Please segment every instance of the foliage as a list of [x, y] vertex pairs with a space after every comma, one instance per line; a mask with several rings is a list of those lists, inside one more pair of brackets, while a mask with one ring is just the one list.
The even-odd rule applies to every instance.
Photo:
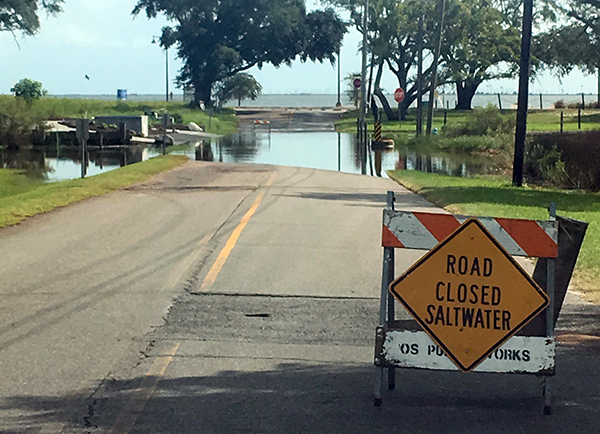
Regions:
[[[408, 108], [416, 100], [418, 92], [416, 77], [418, 28], [419, 16], [424, 16], [426, 30], [434, 28], [439, 15], [434, 12], [436, 2], [432, 0], [369, 0], [369, 22], [367, 26], [368, 48], [371, 52], [371, 68], [377, 69], [373, 86], [373, 94], [378, 98], [386, 113], [388, 120], [397, 120], [397, 110], [392, 109], [380, 87], [381, 77], [386, 66], [397, 78], [398, 86], [405, 90], [405, 98], [401, 105], [401, 118], [404, 119]], [[363, 18], [363, 11], [364, 1], [350, 0], [323, 0], [329, 5], [346, 10], [350, 13], [351, 23], [360, 33], [364, 33]], [[431, 32], [425, 32], [423, 41], [426, 54], [431, 51], [432, 43]], [[427, 68], [424, 72], [423, 94], [428, 90], [427, 77], [431, 76], [431, 69]]]
[[[558, 132], [560, 128], [560, 117], [562, 111], [564, 116], [564, 131], [575, 131], [579, 129], [578, 116], [578, 110], [567, 109], [549, 110], [532, 110], [528, 115], [528, 131], [551, 131]], [[465, 111], [453, 110], [437, 110], [434, 112], [433, 127], [443, 132], [443, 128], [463, 127], [473, 112], [472, 110]], [[393, 133], [414, 134], [416, 127], [416, 109], [411, 108], [407, 113], [407, 119], [401, 122], [393, 121], [384, 121], [382, 125], [384, 134]], [[588, 109], [583, 112], [581, 118], [581, 130], [600, 130], [600, 111]], [[356, 133], [357, 111], [342, 114], [342, 119], [336, 122], [336, 130], [343, 132]], [[514, 117], [514, 110], [502, 110], [499, 114], [503, 117]], [[368, 126], [372, 131], [373, 118], [367, 118]]]
[[543, 133], [537, 134], [529, 138], [526, 149], [526, 164], [527, 174], [532, 181], [545, 183], [564, 188], [572, 188], [585, 189], [593, 191], [600, 191], [600, 137], [597, 132], [589, 131], [585, 132], [572, 132], [561, 134]]
[[[459, 98], [459, 108], [466, 109], [471, 107], [472, 98], [481, 82], [492, 79], [510, 77], [515, 74], [520, 50], [520, 37], [517, 27], [511, 26], [509, 19], [494, 3], [486, 0], [447, 0], [447, 4], [440, 62], [437, 81], [438, 85], [452, 83], [456, 85]], [[399, 87], [405, 89], [405, 98], [401, 105], [401, 120], [405, 119], [408, 109], [415, 101], [419, 92], [416, 79], [419, 17], [424, 15], [424, 64], [422, 94], [428, 93], [432, 76], [431, 59], [439, 34], [439, 0], [370, 0], [369, 7], [368, 43], [372, 58], [371, 67], [376, 69], [373, 92], [385, 110], [388, 120], [397, 120], [397, 111], [392, 108], [379, 87], [384, 68], [388, 68], [397, 78]], [[352, 22], [359, 32], [363, 33], [362, 10], [365, 1], [349, 0], [324, 0], [329, 4], [350, 11]], [[501, 5], [512, 3], [508, 0]]]
[[556, 4], [561, 8], [562, 13], [573, 20], [578, 23], [597, 37], [600, 36], [600, 2], [597, 0], [567, 0], [563, 3]]
[[39, 111], [33, 110], [23, 101], [10, 98], [4, 104], [0, 105], [0, 146], [15, 148], [32, 144], [32, 138], [35, 129], [40, 129], [42, 124], [43, 117], [40, 115]]
[[594, 73], [598, 65], [598, 55], [600, 48], [598, 44], [598, 37], [600, 34], [595, 34], [592, 28], [580, 23], [569, 23], [571, 24], [560, 26], [555, 26], [548, 30], [538, 35], [534, 39], [532, 49], [533, 55], [548, 69], [553, 71], [559, 76], [563, 76], [569, 74], [576, 66], [587, 72]]
[[543, 64], [547, 68], [553, 71], [560, 77], [569, 73], [575, 66], [590, 74], [594, 73], [599, 66], [598, 57], [600, 50], [600, 0], [565, 0], [559, 2], [553, 1], [549, 2], [553, 7], [559, 18], [554, 26], [546, 30], [536, 37], [532, 49], [534, 54]]
[[504, 134], [492, 136], [466, 136], [450, 137], [439, 135], [412, 137], [403, 144], [420, 149], [427, 148], [432, 148], [451, 153], [470, 153], [477, 152], [496, 153], [511, 149], [514, 141], [514, 137]]
[[12, 0], [10, 1], [4, 1], [0, 2], [0, 31], [21, 32], [28, 35], [34, 35], [38, 30], [40, 26], [38, 13], [40, 8], [45, 10], [51, 14], [55, 14], [61, 11], [61, 4], [64, 0]]
[[251, 74], [243, 73], [239, 73], [227, 78], [219, 85], [217, 93], [219, 100], [221, 104], [227, 101], [234, 99], [238, 101], [238, 106], [240, 106], [242, 100], [247, 98], [254, 100], [262, 93], [262, 87]]
[[567, 105], [564, 100], [565, 99], [561, 99], [554, 102], [554, 107], [557, 109], [562, 108], [566, 108], [567, 106]]
[[478, 107], [467, 115], [466, 121], [462, 124], [444, 127], [443, 132], [447, 137], [470, 136], [477, 136], [505, 134], [513, 133], [516, 125], [516, 117], [513, 115], [509, 116], [503, 115], [499, 109], [491, 103], [484, 107]]
[[355, 108], [358, 108], [360, 99], [360, 88], [358, 88], [354, 85], [354, 81], [358, 78], [360, 78], [360, 73], [350, 73], [344, 79], [347, 83], [347, 87], [345, 92], [347, 100], [350, 101]]
[[446, 16], [447, 24], [444, 29], [441, 55], [443, 63], [443, 75], [448, 77], [447, 81], [455, 84], [457, 89], [458, 109], [470, 109], [473, 97], [480, 84], [488, 80], [513, 77], [516, 73], [519, 60], [520, 48], [520, 35], [518, 29], [507, 25], [507, 21], [503, 14], [487, 0], [447, 0], [447, 11]]
[[21, 98], [25, 100], [29, 105], [35, 100], [45, 96], [49, 93], [43, 87], [42, 83], [38, 81], [25, 78], [16, 83], [14, 87], [9, 90], [14, 93], [17, 98]]
[[556, 146], [551, 146], [549, 150], [538, 142], [535, 141], [528, 146], [526, 154], [524, 168], [524, 173], [528, 182], [537, 183], [543, 183], [559, 187], [565, 187], [569, 179], [561, 153]]
[[254, 66], [262, 67], [266, 62], [278, 67], [299, 57], [301, 61], [334, 61], [347, 27], [331, 9], [307, 13], [304, 0], [222, 0], [200, 0], [192, 2], [185, 0], [139, 0], [132, 14], [137, 15], [144, 11], [149, 19], [161, 14], [174, 24], [163, 28], [161, 43], [164, 47], [177, 46], [178, 56], [184, 61], [177, 80], [180, 86], [194, 88], [194, 103], [211, 103], [214, 84]]

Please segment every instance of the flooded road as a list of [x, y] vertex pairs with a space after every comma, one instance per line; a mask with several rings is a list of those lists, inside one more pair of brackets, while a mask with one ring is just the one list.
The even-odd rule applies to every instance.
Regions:
[[[168, 153], [185, 155], [194, 160], [240, 163], [252, 163], [309, 168], [386, 177], [386, 171], [397, 169], [416, 170], [458, 176], [495, 173], [498, 164], [489, 157], [479, 155], [447, 153], [399, 145], [394, 149], [368, 152], [366, 161], [362, 162], [355, 134], [335, 132], [334, 123], [341, 117], [341, 112], [333, 109], [283, 109], [245, 109], [236, 111], [240, 121], [238, 134], [225, 137], [214, 137], [188, 143], [189, 136], [174, 137], [176, 146], [167, 148]], [[24, 168], [50, 182], [79, 178], [81, 174], [81, 155], [78, 148], [68, 147], [54, 146], [15, 151], [0, 150], [0, 167], [13, 168]], [[157, 147], [127, 146], [99, 149], [90, 149], [87, 159], [87, 176], [99, 174], [130, 164], [162, 155], [162, 149]]]

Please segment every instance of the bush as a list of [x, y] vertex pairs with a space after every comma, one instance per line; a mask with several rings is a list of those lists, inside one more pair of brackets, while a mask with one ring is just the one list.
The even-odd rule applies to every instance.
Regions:
[[454, 126], [445, 126], [442, 130], [444, 135], [448, 137], [473, 136], [489, 136], [507, 134], [513, 133], [516, 125], [516, 117], [513, 115], [503, 115], [499, 109], [491, 103], [484, 107], [478, 107], [468, 114], [465, 124]]
[[554, 102], [554, 106], [556, 109], [567, 108], [567, 104], [565, 103], [564, 99], [562, 99]]
[[526, 163], [526, 173], [529, 180], [535, 182], [549, 183], [561, 188], [575, 188], [600, 191], [600, 131], [586, 131], [584, 132], [556, 133], [535, 134], [529, 137], [527, 143], [525, 165]]
[[559, 187], [564, 187], [568, 185], [569, 177], [566, 171], [565, 164], [562, 158], [562, 154], [556, 145], [549, 145], [549, 147], [537, 141], [533, 141], [528, 148], [526, 158], [524, 170], [526, 177], [529, 181], [548, 184]]
[[173, 119], [175, 124], [183, 124], [183, 117], [181, 113], [177, 112], [173, 113], [172, 112], [171, 116]]
[[14, 99], [10, 102], [0, 106], [0, 146], [11, 148], [16, 148], [24, 146], [32, 145], [37, 131], [43, 130], [42, 116], [40, 116], [33, 110], [29, 106], [26, 102]]
[[494, 136], [461, 136], [457, 137], [429, 136], [414, 137], [406, 141], [396, 141], [400, 146], [405, 145], [410, 147], [431, 148], [451, 153], [491, 152], [496, 153], [503, 151], [512, 149], [514, 137], [510, 135], [503, 134]]
[[568, 104], [568, 108], [573, 109], [577, 109], [582, 107], [582, 106], [581, 102], [571, 102]]

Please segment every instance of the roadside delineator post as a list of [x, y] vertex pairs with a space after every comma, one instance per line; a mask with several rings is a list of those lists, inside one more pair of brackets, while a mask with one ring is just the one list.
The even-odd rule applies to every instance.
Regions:
[[[379, 325], [376, 332], [375, 359], [376, 370], [375, 405], [381, 405], [384, 370], [388, 368], [388, 390], [395, 387], [396, 368], [530, 374], [544, 376], [544, 414], [550, 414], [552, 407], [551, 379], [555, 372], [554, 310], [555, 290], [555, 260], [558, 255], [558, 227], [555, 204], [550, 205], [550, 219], [546, 221], [459, 216], [442, 214], [394, 211], [394, 192], [387, 192], [387, 206], [384, 211], [382, 244], [384, 249]], [[394, 281], [394, 248], [425, 249], [430, 251]], [[513, 256], [539, 257], [547, 263], [545, 292], [518, 264]], [[514, 336], [521, 329], [541, 312], [546, 312], [546, 329], [542, 336]], [[413, 316], [412, 320], [396, 318], [395, 299]]]

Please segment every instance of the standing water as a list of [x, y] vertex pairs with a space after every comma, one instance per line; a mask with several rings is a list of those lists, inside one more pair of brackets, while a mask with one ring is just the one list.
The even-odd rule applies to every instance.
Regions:
[[[358, 143], [355, 134], [332, 132], [278, 132], [266, 133], [243, 132], [232, 136], [192, 143], [171, 153], [185, 155], [194, 160], [240, 163], [251, 163], [301, 167], [361, 174], [386, 177], [386, 171], [398, 169], [416, 170], [455, 176], [467, 176], [494, 173], [496, 166], [495, 162], [489, 157], [449, 153], [422, 153], [418, 150], [407, 148], [371, 151], [364, 166], [361, 161]], [[149, 152], [150, 157], [160, 155], [160, 149], [154, 149]]]

